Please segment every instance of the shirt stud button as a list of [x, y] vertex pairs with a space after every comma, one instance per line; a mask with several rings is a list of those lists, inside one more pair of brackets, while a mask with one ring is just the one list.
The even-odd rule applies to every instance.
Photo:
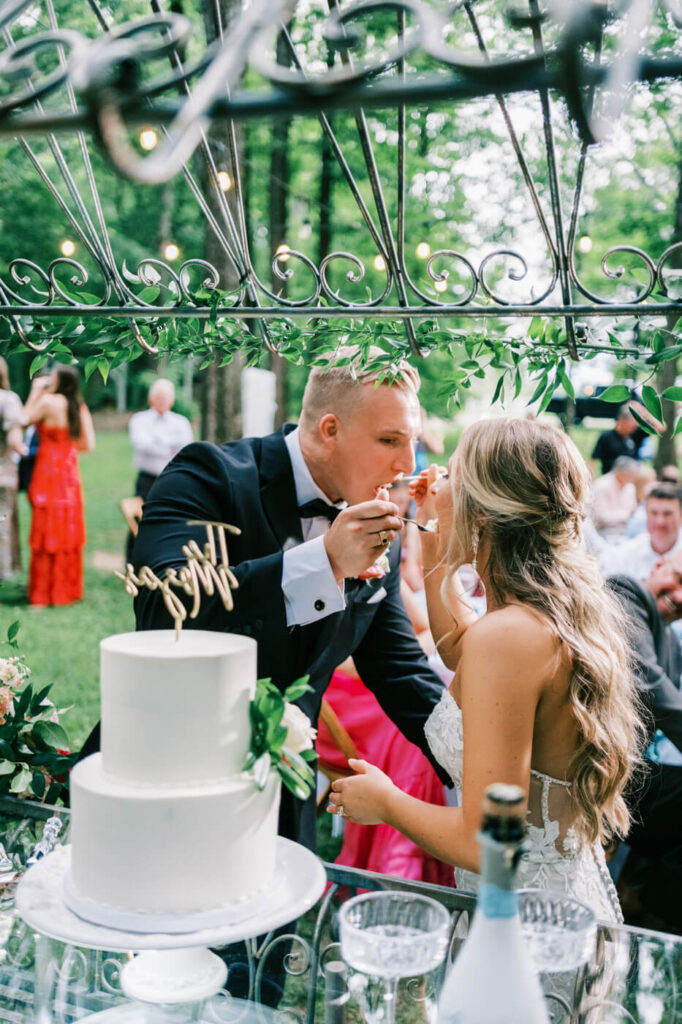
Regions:
[[314, 603], [314, 607], [316, 611], [320, 612], [324, 610], [326, 606], [325, 601], [321, 599], [317, 599]]

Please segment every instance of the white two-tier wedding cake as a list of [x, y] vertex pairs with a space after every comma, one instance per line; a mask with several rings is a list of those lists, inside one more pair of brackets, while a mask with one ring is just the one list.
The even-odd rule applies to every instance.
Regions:
[[250, 744], [249, 706], [256, 688], [256, 643], [251, 639], [234, 635], [191, 630], [182, 633], [178, 641], [172, 630], [120, 634], [101, 643], [102, 750], [76, 765], [71, 776], [71, 866], [64, 891], [67, 904], [82, 917], [100, 924], [112, 923], [123, 915], [195, 915], [230, 907], [256, 894], [273, 880], [280, 786], [278, 773], [271, 771], [262, 790], [243, 766]]

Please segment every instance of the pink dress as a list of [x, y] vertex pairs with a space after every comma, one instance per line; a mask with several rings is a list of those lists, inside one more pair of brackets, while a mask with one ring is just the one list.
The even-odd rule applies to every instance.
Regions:
[[[324, 696], [357, 747], [359, 756], [383, 770], [399, 788], [421, 800], [443, 806], [445, 802], [443, 786], [431, 764], [418, 748], [407, 740], [385, 714], [374, 696], [359, 679], [337, 670]], [[453, 868], [437, 860], [388, 825], [366, 826], [345, 822], [342, 850], [336, 860], [337, 864], [453, 887]], [[324, 724], [320, 721], [316, 747], [321, 759], [340, 768], [347, 767], [345, 759], [333, 742]]]

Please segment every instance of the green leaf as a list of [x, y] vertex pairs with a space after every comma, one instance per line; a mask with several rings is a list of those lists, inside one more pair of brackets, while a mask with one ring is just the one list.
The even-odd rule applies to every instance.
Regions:
[[15, 793], [19, 793], [29, 788], [32, 780], [32, 773], [26, 768], [22, 768], [14, 777], [11, 782], [10, 791]]
[[503, 390], [505, 374], [503, 372], [498, 379], [492, 399], [490, 404], [495, 404], [498, 399], [503, 395]]
[[13, 644], [18, 633], [20, 628], [20, 621], [16, 620], [9, 626], [7, 634], [7, 639], [8, 643]]
[[62, 726], [56, 723], [45, 721], [40, 721], [35, 724], [33, 731], [34, 734], [46, 747], [56, 749], [66, 749], [70, 743], [68, 737]]
[[682, 433], [682, 416], [680, 416], [677, 421], [674, 428], [673, 432], [673, 436], [676, 436]]
[[646, 359], [647, 364], [659, 364], [659, 363], [676, 359], [678, 355], [682, 354], [682, 345], [677, 345], [675, 346], [667, 347], [659, 353], [654, 353]]
[[528, 336], [532, 339], [538, 340], [543, 336], [544, 326], [543, 318], [535, 315], [531, 320], [528, 331]]
[[29, 376], [31, 377], [46, 365], [50, 357], [47, 353], [42, 353], [35, 356], [30, 365], [29, 370]]
[[559, 379], [565, 390], [567, 395], [571, 401], [575, 400], [575, 390], [572, 382], [570, 379], [566, 370], [563, 360], [558, 366], [557, 370]]
[[548, 373], [545, 371], [542, 375], [533, 394], [528, 403], [530, 405], [540, 398], [540, 397], [544, 392], [548, 383]]
[[607, 402], [622, 403], [630, 399], [631, 394], [630, 388], [624, 385], [612, 385], [603, 392], [599, 394], [598, 398]]
[[87, 359], [86, 360], [84, 368], [84, 375], [86, 383], [98, 366], [99, 358], [98, 356], [92, 356]]
[[292, 703], [299, 699], [307, 692], [313, 692], [313, 688], [309, 684], [309, 674], [293, 682], [284, 692], [283, 697], [285, 701]]
[[546, 410], [554, 394], [557, 384], [556, 377], [549, 385], [538, 407], [538, 415]]
[[635, 420], [648, 435], [658, 436], [661, 432], [654, 427], [646, 420], [642, 416], [635, 407], [631, 407], [630, 411]]
[[2, 760], [0, 763], [0, 775], [5, 775], [12, 774], [16, 768], [15, 762], [8, 760]]
[[673, 386], [668, 388], [662, 393], [661, 397], [668, 400], [677, 402], [682, 401], [682, 387], [678, 386]]
[[277, 765], [277, 770], [285, 786], [299, 799], [304, 800], [310, 795], [311, 790], [289, 766], [284, 761], [280, 761]]
[[31, 788], [35, 796], [40, 800], [44, 796], [46, 787], [46, 778], [43, 772], [36, 771], [33, 774], [31, 782]]
[[661, 402], [657, 391], [651, 385], [644, 385], [642, 389], [642, 399], [645, 406], [652, 416], [659, 420], [662, 420], [662, 415]]

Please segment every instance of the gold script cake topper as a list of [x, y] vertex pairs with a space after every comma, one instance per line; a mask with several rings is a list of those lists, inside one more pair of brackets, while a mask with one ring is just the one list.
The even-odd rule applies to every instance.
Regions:
[[207, 540], [203, 548], [192, 538], [181, 548], [188, 562], [178, 569], [168, 567], [162, 579], [148, 566], [143, 566], [137, 574], [132, 564], [127, 563], [125, 573], [114, 573], [124, 582], [127, 593], [134, 597], [138, 595], [139, 589], [160, 590], [166, 607], [173, 619], [177, 641], [188, 611], [176, 590], [180, 590], [194, 600], [188, 617], [195, 619], [200, 609], [202, 592], [211, 597], [217, 592], [226, 610], [231, 611], [234, 605], [231, 591], [238, 588], [238, 581], [229, 567], [226, 533], [241, 535], [240, 528], [225, 523], [193, 520], [187, 522], [186, 526], [202, 526], [206, 528]]

